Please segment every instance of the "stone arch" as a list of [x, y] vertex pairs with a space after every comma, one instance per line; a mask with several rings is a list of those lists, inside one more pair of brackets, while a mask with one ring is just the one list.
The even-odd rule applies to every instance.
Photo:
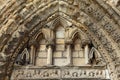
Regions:
[[[40, 56], [39, 54], [43, 52], [43, 49], [42, 52], [39, 52], [38, 50], [41, 50], [41, 48], [40, 47], [44, 47], [45, 50], [44, 50], [45, 52], [42, 54], [41, 55], [46, 54], [46, 57], [47, 57], [47, 52], [46, 51], [47, 49], [47, 46], [52, 44], [52, 45], [54, 44], [54, 34], [53, 34], [53, 31], [51, 29], [45, 28], [43, 27], [42, 29], [38, 30], [38, 32], [35, 33], [35, 35], [31, 37], [31, 42], [32, 40], [35, 41], [33, 43], [35, 46], [34, 46], [34, 50], [36, 51], [34, 53], [35, 53], [35, 55], [33, 55], [33, 59], [35, 59], [35, 60], [33, 60], [34, 63], [33, 63], [33, 65], [44, 66], [47, 65], [47, 63], [46, 64], [43, 62], [45, 65], [39, 65], [39, 62], [42, 62], [42, 61], [36, 61], [36, 58], [38, 54], [38, 57]], [[41, 41], [44, 40], [44, 45], [43, 44], [41, 44]], [[45, 62], [47, 61], [47, 58]], [[38, 62], [36, 63], [36, 62]], [[40, 42], [40, 43], [39, 43]], [[39, 45], [40, 44], [40, 45]], [[39, 48], [38, 48], [39, 47]], [[37, 48], [38, 48], [38, 49]], [[40, 48], [40, 49], [39, 49]], [[42, 56], [41, 56], [42, 57]], [[41, 64], [41, 63], [40, 64]]]
[[[103, 55], [101, 55], [99, 51], [94, 47], [92, 47], [89, 54], [89, 63], [92, 63], [92, 65], [97, 65], [98, 63], [98, 66], [100, 61], [101, 63], [102, 67], [104, 65], [106, 65], [106, 63], [103, 57]], [[102, 60], [99, 59], [103, 58], [102, 59]], [[103, 63], [103, 61], [104, 61], [104, 62]]]
[[[72, 51], [71, 49], [72, 60], [70, 61], [72, 61], [72, 65], [75, 66], [85, 65], [85, 56], [82, 55], [85, 55], [84, 50], [84, 48], [82, 48], [82, 41], [81, 34], [80, 33], [76, 31], [72, 36], [72, 49], [71, 47]], [[81, 61], [78, 63], [77, 62], [76, 64], [77, 60]], [[77, 55], [78, 55], [78, 56], [77, 57]]]
[[[101, 49], [100, 47], [101, 51], [103, 51], [102, 48]], [[74, 25], [79, 26], [77, 25], [73, 23]], [[80, 25], [81, 25], [81, 24], [80, 23]]]
[[[39, 30], [32, 38], [36, 40], [40, 34], [43, 34], [46, 40], [49, 39], [53, 40], [54, 38], [53, 31], [49, 29], [45, 28], [43, 28]], [[47, 32], [47, 33], [46, 34], [46, 32]], [[50, 34], [51, 34], [51, 35], [50, 36]]]
[[72, 41], [73, 40], [75, 35], [77, 34], [75, 33], [78, 33], [80, 37], [82, 42], [87, 41], [88, 41], [89, 45], [90, 44], [90, 40], [88, 36], [84, 33], [82, 32], [84, 31], [79, 30], [76, 28], [71, 28], [71, 31], [69, 33], [69, 38], [67, 39], [72, 39], [69, 41]]
[[[104, 27], [106, 29], [108, 29], [108, 31], [106, 31], [101, 28], [101, 29], [96, 27], [95, 25], [99, 25], [98, 26], [100, 25], [96, 24], [93, 26], [92, 27], [93, 22], [88, 20], [88, 21], [87, 23], [87, 18], [85, 23], [84, 21], [83, 24], [81, 20], [81, 22], [83, 25], [81, 26], [85, 26], [83, 28], [85, 27], [85, 29], [80, 28], [84, 31], [89, 35], [90, 35], [90, 37], [92, 40], [93, 41], [96, 43], [99, 50], [106, 59], [106, 60], [108, 64], [109, 69], [110, 67], [111, 76], [113, 79], [114, 80], [120, 77], [116, 77], [116, 74], [118, 74], [118, 72], [113, 70], [116, 70], [116, 66], [115, 68], [116, 65], [112, 58], [111, 58], [112, 56], [110, 55], [115, 53], [116, 54], [116, 50], [118, 50], [117, 55], [119, 52], [119, 37], [114, 36], [116, 35], [111, 35], [108, 39], [108, 36], [107, 36], [103, 34], [100, 34], [105, 31], [105, 33], [108, 33], [109, 29], [107, 28], [105, 27], [107, 26], [101, 26]], [[111, 16], [112, 14], [113, 18], [114, 19], [110, 19], [114, 21], [109, 24], [112, 24], [117, 23], [117, 25], [115, 25], [116, 29], [118, 29], [118, 30], [111, 32], [115, 34], [115, 32], [118, 36], [119, 29], [118, 27], [120, 24], [115, 20], [119, 20], [117, 19], [120, 17], [115, 14], [111, 13], [111, 12], [110, 8], [109, 10], [107, 10], [108, 16]], [[106, 4], [104, 4], [105, 3], [97, 0], [95, 0], [95, 4], [96, 2], [97, 4], [100, 8], [102, 3], [103, 5], [107, 7], [102, 8], [104, 7], [101, 8], [105, 10], [108, 8], [109, 8]], [[73, 21], [73, 23], [79, 27], [79, 29], [81, 24], [74, 19], [71, 20], [71, 18], [69, 19], [67, 19]], [[109, 47], [110, 49], [113, 49], [113, 47], [111, 48], [111, 46], [114, 42], [115, 44], [115, 47], [113, 51], [115, 51], [115, 52], [111, 52], [111, 54], [109, 54], [110, 50], [109, 52]], [[97, 18], [100, 19], [101, 19], [101, 18], [98, 13], [98, 17], [97, 14], [94, 15], [97, 15], [92, 18], [89, 19], [92, 19], [94, 21], [95, 19], [95, 22]], [[110, 40], [109, 39], [113, 41], [112, 43], [109, 43], [110, 42], [105, 40], [106, 42], [103, 43], [103, 41], [98, 40], [102, 38], [103, 39], [106, 39], [107, 37], [107, 40]], [[13, 47], [12, 50], [13, 48], [13, 52], [10, 52], [16, 54], [18, 53], [18, 48], [16, 51]], [[93, 30], [98, 32], [100, 32], [94, 35], [94, 33], [92, 33]], [[8, 9], [6, 8], [0, 13], [2, 14]], [[109, 22], [110, 18], [106, 16], [105, 15], [104, 19], [108, 19]], [[16, 45], [20, 50], [21, 46], [20, 44], [19, 44]], [[22, 41], [22, 45], [23, 44], [27, 41], [25, 40], [26, 36], [24, 39], [24, 41]], [[90, 3], [85, 3], [85, 1], [82, 2], [86, 4], [88, 5]], [[20, 40], [22, 38], [18, 37], [16, 38]], [[5, 44], [0, 44], [3, 46], [5, 46]], [[91, 14], [88, 14], [88, 16], [91, 16]], [[2, 19], [2, 22], [4, 22], [4, 19]], [[4, 35], [3, 37], [2, 35], [3, 39], [5, 39]], [[15, 2], [13, 2], [10, 4], [14, 3], [15, 5]], [[86, 13], [86, 12], [84, 9], [83, 11]], [[104, 15], [106, 14], [103, 11]], [[6, 48], [9, 49], [9, 46]], [[89, 7], [93, 7], [92, 5]], [[11, 57], [15, 57], [14, 55]], [[89, 8], [88, 6], [86, 9]], [[18, 19], [16, 18], [15, 18], [16, 20]], [[27, 20], [28, 19], [24, 20], [27, 21]], [[106, 44], [108, 45], [105, 44], [108, 43], [110, 44]], [[118, 54], [117, 56], [119, 57]], [[84, 8], [84, 4], [83, 5]], [[95, 5], [94, 3], [93, 5]], [[17, 25], [16, 23], [15, 25]], [[7, 24], [6, 26], [8, 26]], [[21, 26], [20, 24], [19, 26]], [[9, 38], [8, 36], [7, 38]], [[104, 43], [105, 45], [103, 45]], [[104, 23], [104, 20], [103, 21]], [[24, 23], [25, 25], [25, 22]], [[76, 23], [78, 24], [75, 24]], [[14, 61], [14, 58], [13, 59]]]
[[50, 26], [51, 26], [52, 29], [55, 29], [56, 25], [60, 24], [65, 28], [72, 25], [69, 21], [67, 21], [61, 16], [58, 17], [52, 22]]

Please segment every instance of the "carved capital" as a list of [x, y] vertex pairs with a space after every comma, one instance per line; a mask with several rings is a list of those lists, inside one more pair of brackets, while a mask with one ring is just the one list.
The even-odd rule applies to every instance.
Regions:
[[54, 47], [54, 44], [47, 44], [46, 46], [48, 49], [49, 46]]
[[53, 40], [49, 40], [46, 45], [47, 49], [49, 46], [54, 47], [54, 41]]
[[29, 43], [30, 47], [31, 45], [36, 46], [38, 45], [38, 44], [36, 40], [30, 40]]
[[70, 39], [69, 39], [65, 41], [65, 44], [68, 45], [73, 43], [74, 42]]
[[85, 45], [90, 45], [91, 43], [91, 42], [88, 38], [87, 40], [85, 39], [81, 41], [82, 45], [83, 48]]

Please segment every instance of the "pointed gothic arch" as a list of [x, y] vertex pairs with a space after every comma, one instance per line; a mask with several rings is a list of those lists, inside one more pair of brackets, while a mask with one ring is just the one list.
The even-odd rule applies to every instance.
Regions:
[[[89, 35], [91, 40], [97, 45], [97, 48], [101, 53], [104, 57], [105, 61], [109, 64], [107, 65], [111, 74], [110, 74], [112, 79], [115, 80], [119, 78], [119, 76], [116, 76], [119, 74], [118, 70], [119, 66], [116, 64], [119, 64], [119, 33], [120, 30], [118, 26], [120, 25], [117, 20], [119, 19], [119, 17], [114, 10], [111, 10], [109, 6], [103, 2], [101, 1], [96, 0], [91, 2], [87, 2], [82, 0], [80, 3], [83, 6], [78, 8], [80, 9], [78, 11], [83, 15], [81, 18], [81, 16], [78, 18], [82, 19], [86, 19], [83, 21], [76, 21], [76, 17], [75, 17], [74, 13], [73, 14], [74, 19], [72, 18], [68, 18], [64, 16], [66, 13], [68, 16], [72, 16], [68, 13], [68, 15], [67, 12], [61, 14], [65, 14], [63, 15], [60, 14], [60, 15], [65, 17], [66, 19], [70, 21], [79, 28], [83, 31], [88, 35]], [[39, 10], [42, 8], [40, 8], [37, 7], [37, 12], [36, 10], [33, 14], [30, 12], [33, 10], [29, 9], [22, 9], [20, 15], [15, 14], [17, 15], [12, 14], [9, 16], [8, 14], [8, 23], [6, 21], [6, 19], [2, 17], [3, 18], [1, 24], [2, 25], [1, 30], [0, 32], [3, 33], [0, 35], [2, 35], [1, 42], [3, 42], [3, 44], [1, 44], [1, 51], [2, 51], [6, 54], [11, 54], [13, 55], [8, 57], [10, 57], [10, 60], [14, 61], [16, 56], [18, 53], [20, 49], [27, 41], [28, 36], [25, 35], [29, 35], [31, 37], [28, 32], [32, 32], [33, 27], [36, 27], [36, 22], [37, 24], [40, 20], [41, 25], [43, 25], [45, 24], [41, 22], [47, 20], [49, 20], [45, 22], [47, 22], [52, 19], [55, 19], [52, 12], [47, 16], [50, 16], [50, 17], [45, 18], [41, 17], [43, 14], [37, 18], [33, 16], [38, 16], [39, 15], [35, 13], [41, 12]], [[4, 8], [1, 12], [2, 15], [7, 15], [8, 12], [12, 10], [10, 9], [16, 6], [21, 7], [18, 5], [12, 5], [17, 3], [13, 2], [15, 1], [11, 1], [10, 5], [13, 7], [9, 8], [9, 6], [5, 6], [8, 8]], [[24, 29], [23, 33], [13, 37], [9, 37], [12, 35], [17, 33], [18, 26], [20, 27], [24, 27], [30, 30], [26, 33], [27, 29], [26, 32]], [[68, 4], [67, 8], [64, 9], [69, 9], [69, 7], [70, 3], [73, 7], [70, 12], [71, 13], [73, 12], [74, 12], [75, 7], [73, 4], [66, 1], [65, 3], [63, 2], [64, 4], [61, 5]], [[55, 9], [55, 4], [57, 4], [57, 1], [52, 1], [54, 2], [50, 2], [49, 5], [50, 9]], [[9, 76], [9, 72], [12, 70], [7, 68], [12, 68], [12, 66], [13, 62], [8, 62], [8, 66], [6, 67], [8, 71], [7, 70], [8, 74]], [[10, 32], [14, 34], [5, 33], [5, 35], [2, 31], [8, 30], [11, 28], [11, 30]], [[11, 17], [16, 20], [12, 22], [11, 23], [9, 18], [11, 18]], [[47, 7], [41, 9], [41, 11], [49, 10], [45, 8]], [[6, 25], [6, 24], [12, 24], [14, 27], [10, 27], [10, 25]], [[100, 21], [101, 21], [100, 24], [104, 24], [102, 25], [100, 25], [96, 23]], [[105, 26], [104, 23], [104, 21], [106, 25], [106, 23], [109, 22], [107, 26]], [[111, 34], [110, 36], [104, 34], [108, 33]], [[108, 28], [109, 24], [110, 25], [112, 25], [112, 26]], [[112, 15], [112, 16], [114, 18], [108, 17]], [[6, 29], [5, 30], [3, 25], [5, 25], [5, 26]], [[14, 12], [17, 9], [13, 9]], [[12, 47], [9, 45], [7, 44], [11, 44], [12, 46]], [[21, 15], [22, 13], [26, 13], [22, 15]], [[32, 16], [28, 14], [30, 14], [34, 15]], [[91, 12], [91, 14], [87, 13], [90, 12]], [[17, 12], [19, 13], [19, 9]], [[117, 57], [118, 59], [116, 59], [116, 55]], [[83, 11], [84, 13], [84, 14], [82, 13]], [[87, 16], [83, 16], [85, 15], [87, 15]], [[16, 22], [16, 23], [13, 22], [17, 21]], [[118, 63], [115, 63], [116, 61]], [[34, 4], [30, 5], [31, 6]], [[101, 14], [96, 14], [99, 13]], [[112, 32], [107, 32], [110, 31]], [[27, 4], [26, 2], [25, 4]], [[21, 5], [23, 5], [22, 3]], [[51, 6], [52, 4], [52, 8]], [[32, 8], [34, 8], [33, 6]], [[96, 10], [97, 7], [97, 11]], [[94, 12], [95, 10], [96, 12]], [[51, 16], [49, 15], [53, 15]], [[116, 36], [117, 34], [118, 36]], [[54, 8], [53, 7], [54, 5]], [[114, 13], [116, 14], [113, 14]], [[54, 18], [51, 18], [52, 17]], [[17, 23], [19, 24], [16, 24]], [[16, 29], [13, 29], [14, 28]], [[112, 45], [113, 44], [115, 45]], [[115, 62], [114, 61], [115, 59]]]

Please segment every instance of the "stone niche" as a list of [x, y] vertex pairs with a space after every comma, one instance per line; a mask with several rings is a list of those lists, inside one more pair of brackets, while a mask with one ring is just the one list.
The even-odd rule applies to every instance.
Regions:
[[[54, 31], [55, 39], [53, 39], [54, 41], [54, 48], [52, 48], [52, 64], [50, 65], [61, 66], [65, 66], [71, 63], [74, 67], [75, 66], [85, 65], [85, 61], [84, 50], [81, 46], [82, 46], [80, 37], [79, 33], [76, 33], [74, 36], [73, 40], [71, 39], [73, 41], [69, 42], [70, 48], [71, 53], [70, 51], [71, 56], [70, 54], [69, 56], [69, 53], [67, 49], [67, 47], [68, 43], [66, 46], [66, 37], [70, 35], [65, 36], [66, 33], [68, 33], [64, 30], [67, 30], [61, 25], [59, 26], [57, 26]], [[47, 59], [48, 55], [47, 57], [48, 54], [46, 44], [48, 42], [45, 42], [45, 38], [43, 42], [42, 40], [44, 39], [42, 38], [39, 45], [40, 45], [37, 52], [36, 51], [37, 56], [36, 57], [36, 66], [42, 66], [47, 65]], [[69, 60], [68, 57], [72, 58], [71, 59], [71, 62], [67, 61]], [[71, 32], [69, 31], [68, 31], [69, 33]]]

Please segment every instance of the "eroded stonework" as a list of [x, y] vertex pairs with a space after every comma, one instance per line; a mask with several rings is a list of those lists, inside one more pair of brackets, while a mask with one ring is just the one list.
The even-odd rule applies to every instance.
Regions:
[[26, 70], [26, 67], [22, 68], [16, 68], [12, 74], [12, 75], [11, 79], [14, 80], [25, 79], [29, 80], [36, 79], [36, 80], [38, 79], [42, 80], [47, 79], [54, 79], [52, 80], [57, 79], [80, 79], [80, 80], [85, 78], [89, 80], [90, 79], [95, 79], [99, 78], [100, 80], [102, 79], [106, 80], [109, 79], [108, 72], [106, 70], [102, 69], [101, 70], [99, 69], [82, 69], [78, 68], [66, 67], [61, 67], [63, 68], [58, 67], [54, 67], [50, 68], [51, 67], [46, 68], [32, 67], [32, 69], [30, 65], [29, 67], [30, 68]]
[[[100, 53], [94, 46], [88, 36], [74, 25], [72, 23], [61, 17], [57, 18], [48, 23], [39, 30], [39, 32], [34, 35], [28, 42], [22, 52], [20, 52], [16, 58], [14, 66], [17, 69], [14, 69], [12, 74], [11, 79], [25, 79], [29, 80], [34, 79], [42, 79], [40, 80], [47, 79], [71, 79], [69, 78], [78, 79], [87, 78], [91, 79], [93, 78], [110, 79], [108, 73], [106, 73], [107, 69], [105, 60], [102, 60], [102, 57]], [[98, 67], [98, 69], [94, 68], [91, 67]], [[55, 25], [50, 25], [53, 24]]]
[[[63, 0], [13, 0], [9, 1], [5, 0], [7, 1], [2, 1], [0, 8], [1, 12], [0, 13], [0, 61], [0, 80], [7, 80], [11, 79], [11, 76], [14, 68], [18, 65], [20, 69], [21, 68], [32, 64], [31, 68], [36, 66], [39, 67], [45, 67], [56, 66], [61, 67], [65, 66], [74, 68], [75, 67], [82, 67], [80, 66], [86, 67], [90, 66], [95, 68], [95, 66], [99, 66], [100, 70], [103, 66], [105, 71], [107, 70], [111, 80], [120, 80], [120, 70], [119, 72], [120, 64], [120, 28], [119, 29], [120, 23], [119, 0]], [[30, 67], [28, 70], [29, 71]]]

